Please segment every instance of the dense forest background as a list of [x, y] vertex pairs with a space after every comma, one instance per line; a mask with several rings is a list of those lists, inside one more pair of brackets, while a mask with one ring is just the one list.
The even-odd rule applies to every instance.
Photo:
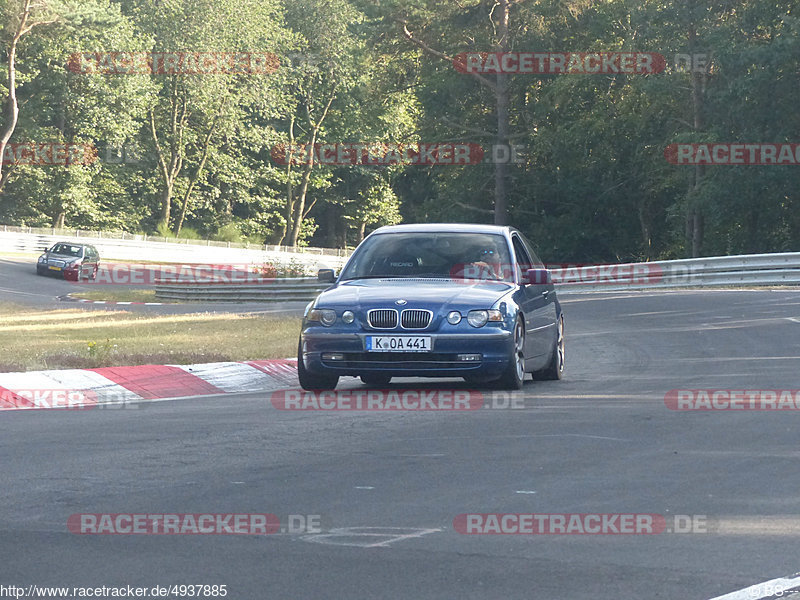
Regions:
[[[623, 261], [724, 254], [800, 250], [800, 166], [691, 166], [670, 164], [663, 155], [668, 144], [720, 142], [799, 142], [800, 8], [791, 0], [255, 0], [0, 0], [2, 60], [0, 137], [11, 143], [44, 142], [93, 145], [98, 159], [86, 165], [24, 165], [5, 160], [0, 173], [0, 223], [130, 231], [283, 245], [352, 246], [377, 226], [399, 222], [507, 222], [527, 233], [547, 262]], [[517, 162], [468, 165], [333, 166], [321, 164], [282, 164], [270, 155], [276, 145], [342, 142], [514, 144], [525, 148]], [[454, 68], [452, 58], [461, 52], [578, 52], [633, 51], [661, 53], [667, 69], [655, 74], [469, 75]], [[131, 75], [74, 72], [69, 62], [74, 53], [119, 51], [176, 52], [262, 52], [279, 56], [279, 66], [271, 74]], [[674, 62], [679, 55], [704, 57], [695, 69]]]

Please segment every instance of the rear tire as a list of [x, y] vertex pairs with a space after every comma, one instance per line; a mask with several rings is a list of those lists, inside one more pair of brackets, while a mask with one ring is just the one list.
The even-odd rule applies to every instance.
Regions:
[[509, 356], [509, 363], [505, 371], [501, 377], [494, 382], [494, 386], [499, 389], [518, 390], [522, 389], [525, 375], [524, 366], [525, 361], [524, 352], [525, 328], [522, 319], [518, 317], [514, 329], [514, 338], [512, 351]]
[[562, 314], [558, 321], [556, 342], [553, 348], [551, 359], [547, 367], [543, 370], [534, 372], [534, 379], [547, 380], [562, 380], [565, 364], [565, 350], [564, 327], [564, 319]]
[[302, 341], [298, 346], [298, 353], [297, 370], [299, 383], [303, 389], [311, 391], [334, 390], [337, 386], [339, 377], [335, 375], [318, 375], [308, 372], [305, 368], [302, 353]]

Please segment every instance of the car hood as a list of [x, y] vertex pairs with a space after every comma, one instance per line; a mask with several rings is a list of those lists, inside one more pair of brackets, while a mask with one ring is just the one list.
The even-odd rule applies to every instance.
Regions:
[[48, 252], [43, 254], [42, 256], [48, 259], [54, 259], [67, 262], [67, 263], [77, 261], [81, 258], [70, 255], [66, 255]]
[[[509, 283], [480, 281], [472, 282], [444, 279], [419, 279], [394, 278], [390, 279], [364, 279], [342, 282], [323, 292], [317, 297], [316, 306], [324, 308], [350, 308], [367, 309], [381, 307], [416, 308], [425, 308], [435, 310], [440, 307], [442, 311], [455, 310], [487, 309], [492, 307], [500, 298], [514, 289], [514, 285]], [[398, 300], [405, 300], [406, 304], [400, 305], [394, 304]]]

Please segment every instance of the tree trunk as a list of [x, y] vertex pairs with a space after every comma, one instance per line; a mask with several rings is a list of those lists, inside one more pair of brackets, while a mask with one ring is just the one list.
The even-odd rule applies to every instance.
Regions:
[[289, 240], [290, 244], [293, 248], [297, 246], [302, 223], [307, 214], [305, 206], [310, 177], [314, 167], [314, 148], [322, 125], [336, 96], [337, 85], [334, 85], [331, 91], [324, 109], [316, 122], [312, 119], [310, 98], [306, 100], [306, 117], [311, 134], [308, 144], [310, 150], [308, 161], [304, 168], [299, 191], [294, 202], [294, 209], [292, 217], [291, 234]]
[[359, 223], [358, 236], [358, 243], [359, 243], [364, 240], [365, 234], [365, 230], [366, 222], [367, 221], [363, 220]]
[[160, 221], [168, 225], [170, 220], [171, 212], [171, 200], [173, 192], [173, 185], [172, 181], [167, 182], [162, 190], [161, 197], [161, 208]]
[[[495, 107], [497, 122], [497, 130], [494, 136], [497, 144], [508, 145], [510, 128], [509, 112], [510, 100], [508, 74], [498, 73], [493, 80], [477, 72], [469, 73], [483, 85], [491, 89], [495, 97]], [[508, 171], [507, 164], [498, 161], [495, 165], [495, 190], [494, 207], [492, 211], [495, 224], [508, 224], [507, 175]], [[496, 0], [493, 7], [492, 12], [499, 11], [498, 21], [496, 26], [497, 40], [494, 45], [495, 52], [509, 52], [509, 17], [512, 0]], [[403, 34], [406, 38], [427, 53], [438, 58], [452, 63], [455, 58], [431, 47], [423, 41], [416, 39], [407, 26], [406, 20], [399, 20]]]
[[[496, 77], [495, 96], [497, 124], [497, 133], [496, 142], [499, 147], [508, 147], [509, 141], [509, 93], [508, 74], [498, 73]], [[495, 164], [495, 188], [494, 223], [498, 225], [506, 225], [508, 221], [507, 178], [507, 163], [498, 160]], [[498, 40], [495, 48], [495, 52], [508, 52], [509, 0], [497, 0], [500, 11], [498, 30]]]
[[176, 236], [179, 236], [184, 222], [191, 194], [205, 167], [209, 151], [211, 138], [216, 128], [218, 120], [222, 113], [226, 99], [224, 97], [219, 108], [213, 119], [203, 140], [201, 158], [197, 168], [192, 176], [190, 177], [189, 184], [183, 196], [181, 214], [175, 232]]
[[298, 193], [294, 203], [293, 210], [291, 231], [288, 245], [296, 248], [299, 237], [301, 227], [304, 215], [307, 192], [314, 164], [313, 155], [313, 149], [316, 142], [317, 131], [313, 130], [309, 145], [312, 150], [309, 155], [310, 157], [304, 168]]
[[[702, 250], [704, 231], [704, 223], [703, 208], [696, 200], [705, 175], [705, 165], [696, 164], [694, 170], [693, 179], [690, 191], [691, 204], [688, 215], [689, 220], [688, 227], [690, 236], [691, 252], [691, 257], [700, 257]], [[691, 74], [692, 82], [691, 93], [692, 97], [693, 127], [694, 132], [701, 132], [704, 127], [704, 109], [703, 96], [706, 73], [698, 73], [692, 70]], [[689, 27], [688, 42], [688, 51], [694, 65], [693, 57], [696, 50], [696, 28], [693, 21]], [[694, 20], [694, 11], [693, 9], [690, 17]]]
[[171, 110], [169, 128], [169, 156], [161, 147], [155, 123], [155, 109], [149, 110], [150, 131], [158, 159], [159, 169], [163, 182], [161, 197], [161, 212], [160, 219], [168, 228], [171, 214], [171, 203], [175, 182], [182, 169], [183, 161], [183, 134], [188, 120], [187, 100], [184, 94], [182, 98], [178, 89], [177, 78], [173, 78], [173, 83], [170, 96]]
[[26, 33], [26, 25], [30, 15], [32, 0], [25, 0], [23, 5], [19, 24], [10, 42], [8, 49], [8, 65], [7, 69], [8, 77], [8, 94], [5, 106], [5, 123], [0, 133], [0, 181], [4, 181], [2, 177], [3, 163], [2, 159], [9, 141], [17, 125], [19, 110], [16, 94], [16, 56], [18, 43], [23, 34]]
[[294, 131], [295, 115], [291, 114], [289, 124], [289, 137], [288, 152], [285, 153], [287, 163], [286, 172], [286, 201], [284, 207], [284, 222], [282, 226], [278, 245], [286, 245], [287, 237], [291, 225], [294, 208], [294, 190], [292, 182], [292, 162], [294, 157], [295, 141]]

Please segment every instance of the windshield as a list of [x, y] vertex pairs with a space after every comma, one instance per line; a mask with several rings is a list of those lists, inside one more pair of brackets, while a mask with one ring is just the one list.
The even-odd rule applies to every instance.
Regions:
[[342, 273], [341, 280], [368, 278], [450, 278], [455, 277], [513, 282], [513, 270], [506, 267], [510, 264], [508, 246], [503, 235], [466, 232], [429, 233], [409, 232], [405, 233], [390, 233], [374, 235], [367, 239]]
[[76, 257], [80, 257], [82, 253], [82, 247], [78, 245], [72, 245], [60, 243], [54, 246], [50, 251], [52, 253], [62, 255], [72, 256]]

